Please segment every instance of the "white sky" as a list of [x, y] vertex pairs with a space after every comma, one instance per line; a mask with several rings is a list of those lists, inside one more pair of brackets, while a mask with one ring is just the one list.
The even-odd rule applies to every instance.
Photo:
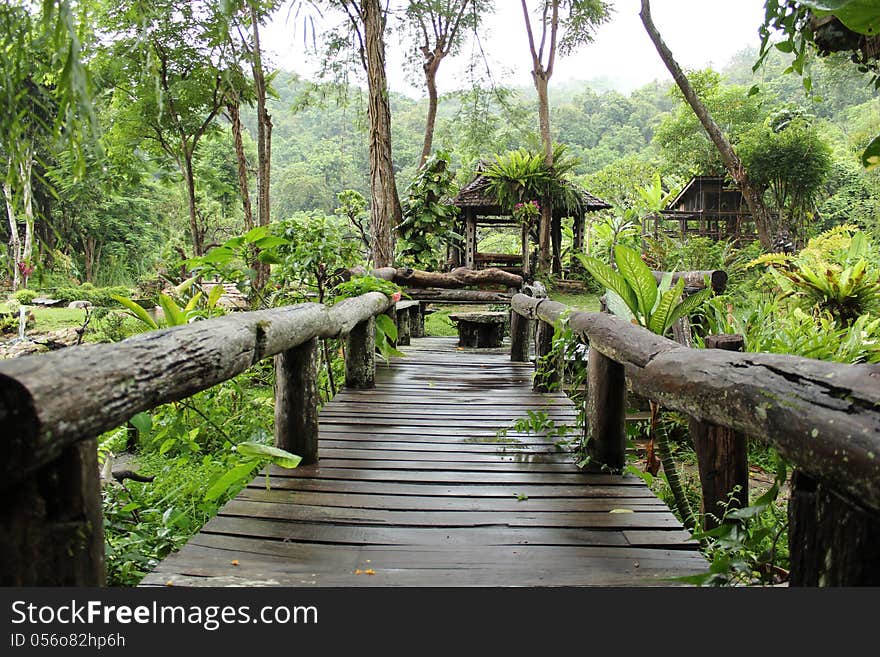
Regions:
[[[679, 63], [686, 68], [698, 68], [710, 65], [720, 68], [736, 53], [745, 47], [758, 45], [757, 31], [763, 16], [763, 0], [653, 0], [651, 4], [654, 21]], [[670, 77], [643, 28], [639, 15], [640, 0], [613, 0], [614, 13], [611, 21], [600, 27], [594, 42], [568, 57], [559, 60], [551, 84], [572, 80], [611, 78], [620, 89], [632, 89], [657, 79], [666, 80]], [[495, 0], [496, 13], [486, 21], [480, 35], [495, 81], [512, 86], [531, 86], [531, 59], [519, 0]], [[302, 19], [295, 19], [283, 8], [263, 33], [264, 44], [271, 61], [281, 68], [294, 71], [305, 77], [312, 77], [316, 69], [314, 55], [307, 54], [303, 48]], [[392, 90], [414, 96], [423, 95], [422, 90], [409, 84], [401, 64], [400, 47], [395, 40], [386, 44], [389, 84]], [[466, 85], [465, 68], [473, 47], [467, 46], [458, 58], [445, 60], [440, 68], [438, 83], [441, 93]]]

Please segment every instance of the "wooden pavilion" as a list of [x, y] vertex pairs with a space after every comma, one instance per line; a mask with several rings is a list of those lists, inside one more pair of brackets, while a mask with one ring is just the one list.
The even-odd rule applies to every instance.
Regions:
[[[488, 267], [496, 267], [522, 274], [523, 265], [521, 253], [514, 254], [498, 253], [479, 253], [478, 248], [478, 228], [483, 227], [519, 227], [518, 221], [511, 216], [510, 212], [501, 207], [489, 188], [489, 179], [481, 172], [483, 168], [479, 167], [473, 180], [462, 189], [453, 202], [461, 211], [457, 232], [465, 236], [463, 248], [452, 248], [450, 254], [450, 263], [453, 267], [462, 266], [476, 269]], [[586, 213], [612, 208], [610, 204], [595, 196], [579, 185], [569, 182], [577, 200], [576, 207], [562, 207], [554, 208], [551, 232], [553, 255], [553, 273], [558, 274], [562, 272], [561, 250], [563, 218], [573, 217], [574, 251], [580, 251], [583, 247]], [[537, 243], [537, 225], [532, 231], [531, 242]]]
[[757, 238], [754, 222], [741, 191], [724, 176], [694, 176], [660, 214], [647, 220], [653, 220], [653, 234], [656, 239], [661, 232], [665, 232], [662, 223], [672, 221], [678, 224], [676, 232], [683, 239], [690, 236], [708, 237], [717, 240], [729, 239], [738, 243], [751, 241]]

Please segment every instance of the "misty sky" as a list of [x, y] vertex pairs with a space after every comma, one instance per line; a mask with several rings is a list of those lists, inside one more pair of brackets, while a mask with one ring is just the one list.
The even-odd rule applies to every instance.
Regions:
[[[697, 68], [711, 65], [720, 68], [736, 53], [746, 47], [758, 45], [757, 30], [763, 16], [763, 0], [653, 0], [651, 4], [654, 20], [664, 39], [684, 68]], [[638, 15], [640, 0], [613, 0], [614, 13], [611, 21], [600, 27], [592, 44], [559, 61], [551, 85], [568, 80], [611, 79], [617, 89], [630, 90], [656, 79], [671, 79], [645, 32]], [[531, 62], [519, 0], [495, 0], [496, 12], [481, 30], [483, 51], [496, 82], [513, 86], [531, 86]], [[264, 32], [264, 43], [272, 61], [280, 67], [310, 78], [315, 72], [315, 56], [304, 51], [302, 33], [302, 19], [293, 20], [283, 8]], [[480, 52], [473, 43], [469, 43], [458, 58], [443, 61], [438, 79], [441, 93], [467, 85], [467, 65], [472, 55]], [[420, 86], [411, 84], [403, 70], [400, 47], [394, 42], [387, 45], [389, 84], [392, 90], [414, 96], [423, 95]]]

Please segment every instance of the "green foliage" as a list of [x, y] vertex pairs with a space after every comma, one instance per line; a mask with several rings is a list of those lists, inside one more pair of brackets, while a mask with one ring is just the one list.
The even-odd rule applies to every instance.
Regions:
[[775, 207], [785, 218], [783, 224], [792, 234], [805, 235], [807, 221], [812, 215], [824, 182], [831, 168], [831, 149], [820, 136], [817, 129], [802, 111], [783, 109], [769, 115], [762, 125], [757, 126], [742, 136], [738, 151], [752, 181], [761, 188], [767, 189]]
[[683, 578], [679, 581], [704, 586], [722, 586], [776, 584], [787, 574], [785, 568], [788, 564], [787, 525], [787, 511], [784, 503], [777, 502], [782, 487], [787, 479], [788, 469], [784, 461], [776, 456], [775, 481], [769, 489], [745, 508], [728, 507], [716, 528], [706, 531], [700, 530], [693, 536], [702, 542], [711, 559], [709, 570], [704, 574]]
[[587, 271], [611, 292], [621, 299], [632, 316], [639, 324], [660, 335], [666, 334], [677, 320], [694, 312], [711, 296], [712, 290], [707, 288], [681, 300], [685, 282], [681, 278], [676, 285], [661, 292], [652, 272], [644, 262], [638, 252], [623, 245], [617, 245], [614, 250], [617, 271], [598, 259], [579, 254], [579, 259]]
[[779, 300], [791, 298], [797, 305], [811, 313], [831, 315], [842, 326], [850, 326], [862, 315], [880, 313], [880, 264], [866, 234], [850, 226], [841, 226], [812, 239], [804, 250], [793, 256], [774, 254], [763, 256], [753, 261], [752, 265], [767, 265], [767, 275], [772, 285], [779, 290]]
[[24, 288], [17, 291], [13, 294], [13, 298], [21, 305], [30, 305], [33, 301], [38, 296], [37, 292], [29, 289]]
[[459, 244], [463, 238], [454, 231], [455, 222], [459, 209], [450, 202], [456, 193], [455, 176], [451, 168], [451, 158], [448, 152], [438, 151], [428, 159], [407, 188], [406, 195], [402, 202], [404, 220], [396, 229], [398, 236], [397, 247], [400, 263], [412, 264], [426, 270], [439, 270], [446, 264], [447, 246]]

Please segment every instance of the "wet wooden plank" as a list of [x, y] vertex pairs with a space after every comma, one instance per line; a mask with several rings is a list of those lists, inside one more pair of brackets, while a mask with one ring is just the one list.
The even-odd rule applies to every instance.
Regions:
[[414, 339], [405, 349], [409, 356], [378, 366], [376, 389], [361, 391], [344, 390], [320, 412], [320, 463], [291, 470], [271, 467], [252, 482], [177, 553], [167, 558], [144, 580], [143, 585], [346, 586], [614, 586], [669, 585], [675, 577], [703, 572], [707, 564], [667, 507], [637, 477], [580, 472], [573, 454], [544, 436], [512, 431], [512, 424], [528, 410], [544, 412], [558, 424], [575, 424], [576, 407], [564, 394], [531, 392], [532, 364], [511, 363], [503, 350], [456, 350], [454, 338]]

